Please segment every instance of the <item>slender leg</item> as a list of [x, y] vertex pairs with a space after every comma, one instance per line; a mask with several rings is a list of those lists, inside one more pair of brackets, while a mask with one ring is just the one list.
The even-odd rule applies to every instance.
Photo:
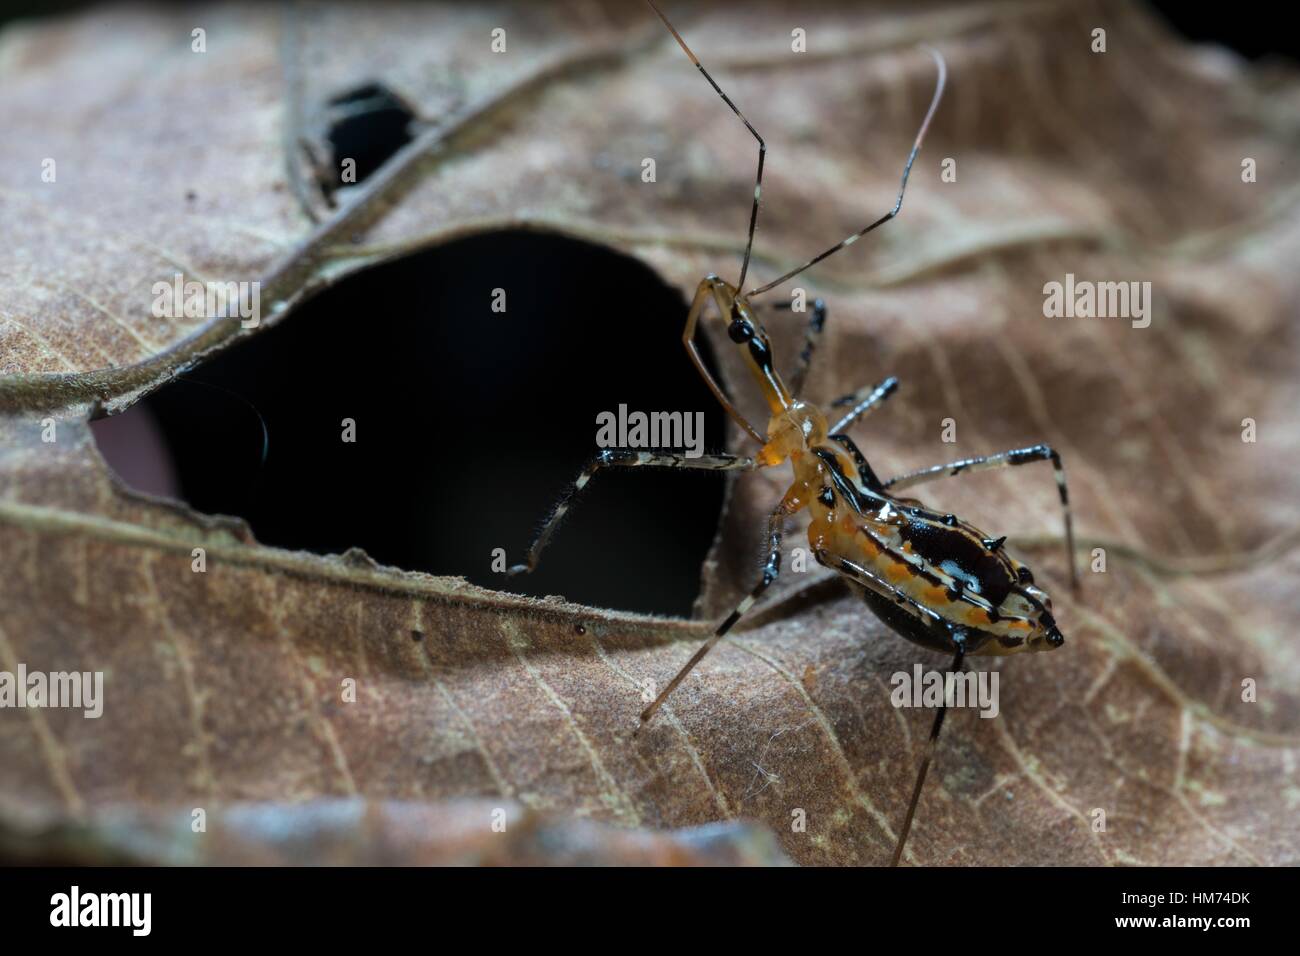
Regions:
[[[903, 823], [898, 835], [890, 866], [895, 868], [900, 862], [927, 774], [935, 752], [949, 702], [945, 693], [943, 701], [937, 710]], [[959, 635], [953, 638], [957, 645], [955, 655], [949, 670], [951, 674], [959, 673], [963, 666], [965, 651], [964, 637]]]
[[1076, 566], [1072, 519], [1065, 473], [1058, 453], [1048, 445], [1037, 445], [1030, 447], [956, 461], [923, 469], [890, 479], [884, 483], [884, 488], [892, 491], [931, 480], [954, 476], [966, 472], [1021, 465], [1039, 461], [1050, 461], [1053, 465], [1060, 503], [1063, 511], [1068, 564], [1072, 589], [1077, 590], [1079, 585]]
[[857, 391], [841, 397], [833, 402], [831, 407], [852, 406], [849, 412], [833, 425], [828, 434], [833, 436], [841, 433], [857, 420], [889, 398], [897, 389], [899, 384], [898, 379], [892, 376], [873, 386], [865, 386]]
[[769, 518], [768, 527], [769, 551], [761, 580], [718, 627], [712, 635], [677, 673], [657, 697], [641, 714], [637, 733], [645, 725], [690, 672], [728, 632], [743, 615], [748, 612], [764, 592], [778, 578], [782, 553], [783, 523], [788, 511], [783, 501]]
[[529, 549], [524, 563], [515, 565], [508, 569], [507, 575], [532, 572], [537, 566], [541, 553], [576, 496], [600, 469], [610, 467], [653, 467], [719, 471], [740, 471], [753, 469], [756, 464], [753, 459], [724, 455], [707, 455], [691, 459], [683, 455], [632, 451], [619, 449], [608, 449], [601, 452], [579, 475], [572, 486], [560, 500]]
[[[806, 329], [803, 348], [798, 357], [798, 362], [791, 376], [790, 383], [790, 392], [796, 398], [800, 397], [810, 366], [812, 357], [823, 333], [828, 312], [824, 300], [818, 298], [813, 301], [813, 307]], [[784, 301], [778, 301], [772, 305], [772, 308], [784, 311], [792, 311], [792, 303]]]
[[[820, 549], [815, 553], [819, 563], [839, 571], [860, 584], [901, 604], [909, 604], [933, 624], [946, 627], [956, 653], [949, 673], [956, 673], [961, 670], [966, 650], [966, 635], [964, 631], [861, 566], [841, 556]], [[897, 866], [901, 859], [925, 779], [937, 745], [947, 707], [946, 693], [934, 720], [903, 823], [898, 835], [890, 866]]]

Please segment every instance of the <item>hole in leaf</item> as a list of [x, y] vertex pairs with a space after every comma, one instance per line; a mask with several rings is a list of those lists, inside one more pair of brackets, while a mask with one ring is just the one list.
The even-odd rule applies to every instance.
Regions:
[[[460, 575], [483, 586], [636, 611], [688, 615], [699, 588], [700, 568], [718, 524], [724, 486], [719, 473], [612, 468], [593, 479], [553, 538], [536, 573], [509, 579], [491, 570], [493, 548], [504, 548], [507, 562], [520, 561], [541, 521], [596, 451], [597, 414], [619, 410], [703, 412], [706, 452], [723, 450], [724, 414], [694, 370], [679, 340], [687, 304], [641, 263], [597, 246], [551, 235], [511, 231], [474, 237], [365, 271], [318, 295], [287, 320], [244, 341], [115, 417], [93, 423], [102, 451], [114, 469], [140, 490], [177, 491], [198, 511], [243, 516], [262, 544], [331, 554], [359, 546], [379, 562], [410, 570]], [[506, 312], [490, 309], [497, 288], [506, 290]], [[355, 442], [343, 442], [344, 418], [355, 421]], [[162, 440], [150, 446], [149, 420]]]
[[[322, 187], [329, 196], [340, 187], [362, 182], [412, 139], [409, 125], [415, 114], [405, 101], [382, 84], [369, 83], [329, 100], [330, 112], [334, 118], [328, 134], [332, 157], [333, 180], [323, 182]], [[355, 182], [344, 182], [344, 162], [349, 159], [355, 161]]]

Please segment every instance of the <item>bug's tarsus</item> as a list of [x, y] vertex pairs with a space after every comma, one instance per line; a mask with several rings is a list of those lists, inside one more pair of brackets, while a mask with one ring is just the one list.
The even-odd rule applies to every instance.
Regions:
[[692, 62], [728, 107], [739, 117], [758, 143], [759, 151], [754, 192], [746, 246], [739, 278], [736, 284], [737, 289], [743, 288], [750, 260], [759, 211], [762, 179], [766, 149], [765, 141], [748, 119], [711, 76], [672, 24], [653, 0], [645, 0], [665, 25], [680, 46]]
[[753, 289], [746, 293], [746, 298], [752, 298], [781, 284], [854, 242], [895, 217], [900, 212], [910, 172], [944, 91], [947, 73], [946, 64], [941, 54], [932, 47], [924, 47], [934, 59], [938, 67], [938, 78], [934, 95], [919, 129], [903, 171], [898, 195], [892, 209], [862, 229], [814, 257], [795, 269], [764, 285]]
[[676, 689], [681, 682], [725, 635], [730, 625], [720, 626], [710, 638], [704, 643], [678, 672], [653, 702], [642, 711], [634, 736], [646, 725], [666, 700]]
[[[948, 683], [945, 679], [945, 696], [936, 713], [915, 782], [903, 823], [897, 838], [890, 865], [895, 868], [900, 863], [929, 767], [935, 752], [948, 706], [947, 691]], [[957, 674], [962, 670], [965, 652], [965, 635], [954, 635], [956, 651], [948, 673]]]

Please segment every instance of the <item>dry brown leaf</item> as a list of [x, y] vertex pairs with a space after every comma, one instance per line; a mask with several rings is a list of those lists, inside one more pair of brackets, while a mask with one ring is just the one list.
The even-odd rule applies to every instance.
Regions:
[[[188, 54], [193, 12], [119, 8], [0, 34], [0, 207], [6, 229], [0, 275], [0, 668], [104, 669], [109, 702], [97, 722], [59, 710], [0, 711], [0, 824], [24, 834], [121, 805], [146, 816], [180, 807], [341, 796], [426, 803], [496, 794], [536, 811], [660, 829], [740, 816], [768, 823], [797, 863], [879, 863], [888, 858], [929, 716], [890, 707], [888, 676], [931, 658], [893, 636], [833, 584], [799, 578], [692, 676], [649, 731], [633, 741], [642, 680], [665, 681], [755, 575], [756, 530], [779, 488], [774, 476], [737, 484], [706, 578], [700, 622], [667, 621], [521, 598], [375, 566], [359, 553], [323, 558], [258, 546], [239, 523], [136, 497], [115, 485], [83, 424], [95, 401], [113, 412], [239, 334], [237, 323], [161, 322], [150, 317], [150, 285], [177, 272], [262, 281], [267, 324], [349, 271], [469, 232], [517, 223], [589, 238], [640, 256], [684, 289], [739, 258], [752, 174], [753, 144], [654, 21], [634, 5], [369, 7], [315, 6], [289, 25], [264, 6], [205, 8], [208, 33], [225, 58]], [[1053, 588], [1068, 644], [1056, 653], [992, 663], [1002, 673], [1001, 717], [953, 716], [920, 806], [908, 856], [916, 863], [1297, 863], [1300, 656], [1294, 636], [1297, 517], [1297, 323], [1300, 185], [1289, 165], [1300, 131], [1296, 74], [1263, 80], [1223, 54], [1186, 48], [1130, 4], [801, 5], [812, 52], [789, 54], [790, 15], [769, 4], [673, 6], [677, 24], [768, 140], [769, 161], [755, 270], [771, 276], [887, 209], [934, 70], [916, 42], [931, 41], [947, 56], [951, 82], [899, 221], [806, 277], [832, 313], [812, 382], [820, 400], [894, 373], [904, 389], [860, 434], [880, 473], [1046, 440], [1064, 454], [1085, 548], [1106, 547], [1108, 572], [1087, 575], [1080, 601], [1064, 590], [1051, 477], [1032, 468], [934, 485], [926, 497], [1012, 539]], [[376, 75], [420, 107], [426, 131], [332, 214], [309, 197], [301, 151], [322, 102]], [[1044, 319], [1042, 285], [1065, 276], [1153, 282], [1154, 322]], [[662, 156], [656, 190], [638, 188], [640, 157]], [[516, 53], [493, 59], [486, 34], [501, 23]], [[41, 157], [60, 157], [57, 187], [39, 182]], [[336, 703], [345, 676], [359, 680], [358, 704]], [[1090, 53], [1090, 31], [1106, 27], [1110, 52]], [[958, 182], [939, 182], [941, 158], [957, 158]], [[938, 441], [943, 418], [958, 419], [958, 443]], [[190, 573], [190, 550], [208, 551], [208, 574]], [[42, 418], [59, 418], [58, 442], [40, 441]], [[1241, 182], [1243, 157], [1258, 161], [1259, 182]], [[1259, 442], [1240, 441], [1245, 417], [1258, 422]], [[1241, 700], [1245, 678], [1258, 682], [1258, 703]]]

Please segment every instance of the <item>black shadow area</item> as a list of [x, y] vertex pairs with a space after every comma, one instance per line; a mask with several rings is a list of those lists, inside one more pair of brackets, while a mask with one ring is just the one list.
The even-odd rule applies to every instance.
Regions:
[[[519, 561], [541, 520], [596, 450], [596, 415], [625, 403], [631, 410], [704, 412], [707, 451], [723, 450], [723, 413], [694, 371], [679, 341], [687, 307], [681, 296], [636, 261], [584, 242], [517, 231], [470, 238], [352, 276], [316, 298], [287, 320], [230, 349], [117, 417], [95, 424], [104, 455], [123, 476], [157, 471], [148, 456], [170, 457], [173, 487], [199, 511], [242, 516], [263, 544], [330, 554], [359, 546], [381, 563], [433, 573], [462, 575], [485, 586], [627, 610], [686, 615], [698, 591], [700, 567], [717, 525], [724, 484], [719, 474], [642, 469], [602, 472], [573, 507], [533, 576], [507, 580], [490, 569], [493, 549], [504, 548], [509, 562]], [[163, 449], [129, 436], [148, 429], [150, 416], [161, 432]], [[355, 421], [355, 442], [343, 442], [344, 418]], [[491, 309], [497, 288], [505, 290], [506, 312]], [[140, 418], [136, 428], [121, 428], [129, 416]]]

